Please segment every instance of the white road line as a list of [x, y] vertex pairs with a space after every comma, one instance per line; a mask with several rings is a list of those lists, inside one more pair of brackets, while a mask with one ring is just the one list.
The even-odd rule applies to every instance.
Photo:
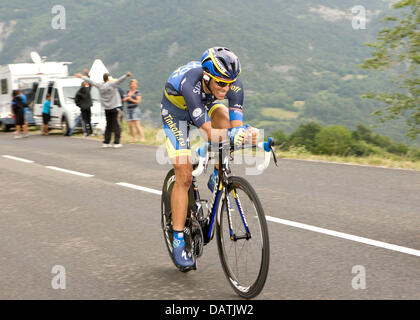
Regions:
[[160, 195], [162, 194], [162, 192], [158, 190], [152, 189], [145, 187], [140, 186], [131, 184], [129, 183], [120, 182], [115, 184], [133, 189], [138, 190], [155, 194]]
[[85, 177], [93, 177], [94, 175], [83, 173], [75, 171], [64, 169], [52, 166], [46, 166], [46, 168], [47, 168], [58, 171], [71, 174], [80, 176]]
[[324, 234], [345, 239], [362, 243], [391, 250], [416, 256], [420, 256], [420, 250], [417, 250], [387, 243], [357, 236], [335, 231], [317, 227], [296, 222], [277, 218], [268, 216], [266, 216], [266, 220], [270, 221], [290, 226], [307, 230]]
[[8, 155], [3, 155], [4, 158], [6, 158], [19, 161], [27, 163], [34, 163], [34, 161], [25, 159], [23, 158], [16, 157]]
[[304, 159], [282, 158], [285, 160], [302, 161], [319, 163], [330, 164], [342, 165], [353, 166], [365, 167], [372, 168], [388, 169], [393, 170], [408, 171], [413, 172], [418, 172], [418, 170], [416, 169], [404, 168], [394, 167], [390, 167], [375, 165], [360, 164], [347, 162], [339, 162], [323, 160], [305, 159]]

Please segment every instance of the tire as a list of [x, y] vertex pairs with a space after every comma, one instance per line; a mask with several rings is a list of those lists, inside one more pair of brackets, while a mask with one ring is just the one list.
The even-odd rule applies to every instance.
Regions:
[[1, 128], [2, 126], [2, 131], [4, 132], [8, 132], [10, 128], [7, 124], [3, 122]]
[[[269, 238], [267, 225], [262, 205], [253, 187], [244, 178], [231, 176], [229, 179], [225, 194], [218, 203], [217, 218], [217, 240], [219, 256], [225, 275], [235, 292], [240, 296], [248, 299], [257, 296], [262, 290], [264, 286], [268, 275], [270, 251], [269, 246]], [[226, 209], [228, 207], [226, 194], [230, 200], [233, 199], [230, 203], [232, 212], [232, 227], [234, 236], [243, 236], [243, 238], [233, 240], [229, 232], [228, 213]], [[246, 238], [246, 229], [241, 216], [240, 211], [242, 211], [249, 228], [250, 237]], [[254, 251], [254, 255], [245, 257], [249, 249]], [[250, 210], [249, 206], [244, 207], [245, 202], [252, 205], [253, 209]], [[239, 200], [237, 202], [233, 194], [233, 189]], [[244, 274], [241, 273], [245, 270]]]
[[63, 136], [69, 136], [71, 128], [70, 130], [69, 126], [68, 121], [66, 117], [63, 117], [62, 121], [61, 122], [61, 127]]
[[172, 245], [173, 239], [172, 221], [171, 212], [171, 196], [173, 185], [175, 181], [175, 176], [174, 169], [171, 169], [168, 173], [164, 181], [162, 190], [161, 203], [161, 225], [166, 246], [169, 254], [174, 264], [175, 264], [172, 253], [173, 249]]

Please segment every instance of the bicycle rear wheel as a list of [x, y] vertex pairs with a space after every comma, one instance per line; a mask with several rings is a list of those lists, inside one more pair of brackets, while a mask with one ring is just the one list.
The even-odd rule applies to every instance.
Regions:
[[173, 249], [172, 245], [173, 239], [172, 219], [171, 208], [171, 196], [173, 185], [175, 181], [175, 176], [174, 169], [171, 169], [168, 173], [164, 181], [162, 190], [161, 203], [161, 225], [163, 233], [166, 246], [169, 254], [174, 264], [175, 264], [172, 253]]
[[219, 255], [224, 272], [229, 282], [237, 294], [245, 298], [250, 298], [254, 297], [260, 293], [264, 286], [267, 278], [269, 266], [269, 238], [267, 225], [263, 209], [256, 192], [246, 180], [240, 177], [230, 177], [224, 198], [219, 202], [218, 209], [217, 238], [218, 249]]

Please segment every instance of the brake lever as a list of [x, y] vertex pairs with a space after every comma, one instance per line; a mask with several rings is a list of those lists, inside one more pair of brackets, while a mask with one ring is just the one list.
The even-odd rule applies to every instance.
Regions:
[[272, 147], [270, 148], [272, 153], [274, 162], [277, 167], [278, 167], [278, 165], [276, 155], [274, 146], [270, 146]]

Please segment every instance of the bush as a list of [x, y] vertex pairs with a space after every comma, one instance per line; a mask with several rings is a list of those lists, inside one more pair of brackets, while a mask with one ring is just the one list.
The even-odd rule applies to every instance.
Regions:
[[377, 150], [375, 150], [379, 148], [371, 145], [362, 140], [358, 141], [353, 141], [350, 146], [349, 155], [358, 156], [356, 157], [368, 156], [374, 154], [378, 154]]
[[322, 127], [315, 122], [311, 122], [306, 124], [301, 124], [297, 129], [290, 137], [290, 145], [299, 146], [304, 146], [308, 151], [313, 152], [315, 151], [316, 144], [315, 140], [315, 136], [321, 131]]
[[399, 155], [406, 155], [409, 151], [409, 147], [406, 145], [402, 143], [392, 143], [386, 150], [391, 153]]
[[275, 145], [281, 150], [285, 151], [289, 149], [289, 139], [287, 135], [280, 129], [279, 129], [273, 133], [272, 134], [273, 139], [274, 137]]
[[319, 154], [335, 155], [346, 156], [350, 154], [353, 143], [351, 132], [343, 126], [332, 125], [324, 128], [316, 135], [315, 140], [316, 145], [315, 152]]

